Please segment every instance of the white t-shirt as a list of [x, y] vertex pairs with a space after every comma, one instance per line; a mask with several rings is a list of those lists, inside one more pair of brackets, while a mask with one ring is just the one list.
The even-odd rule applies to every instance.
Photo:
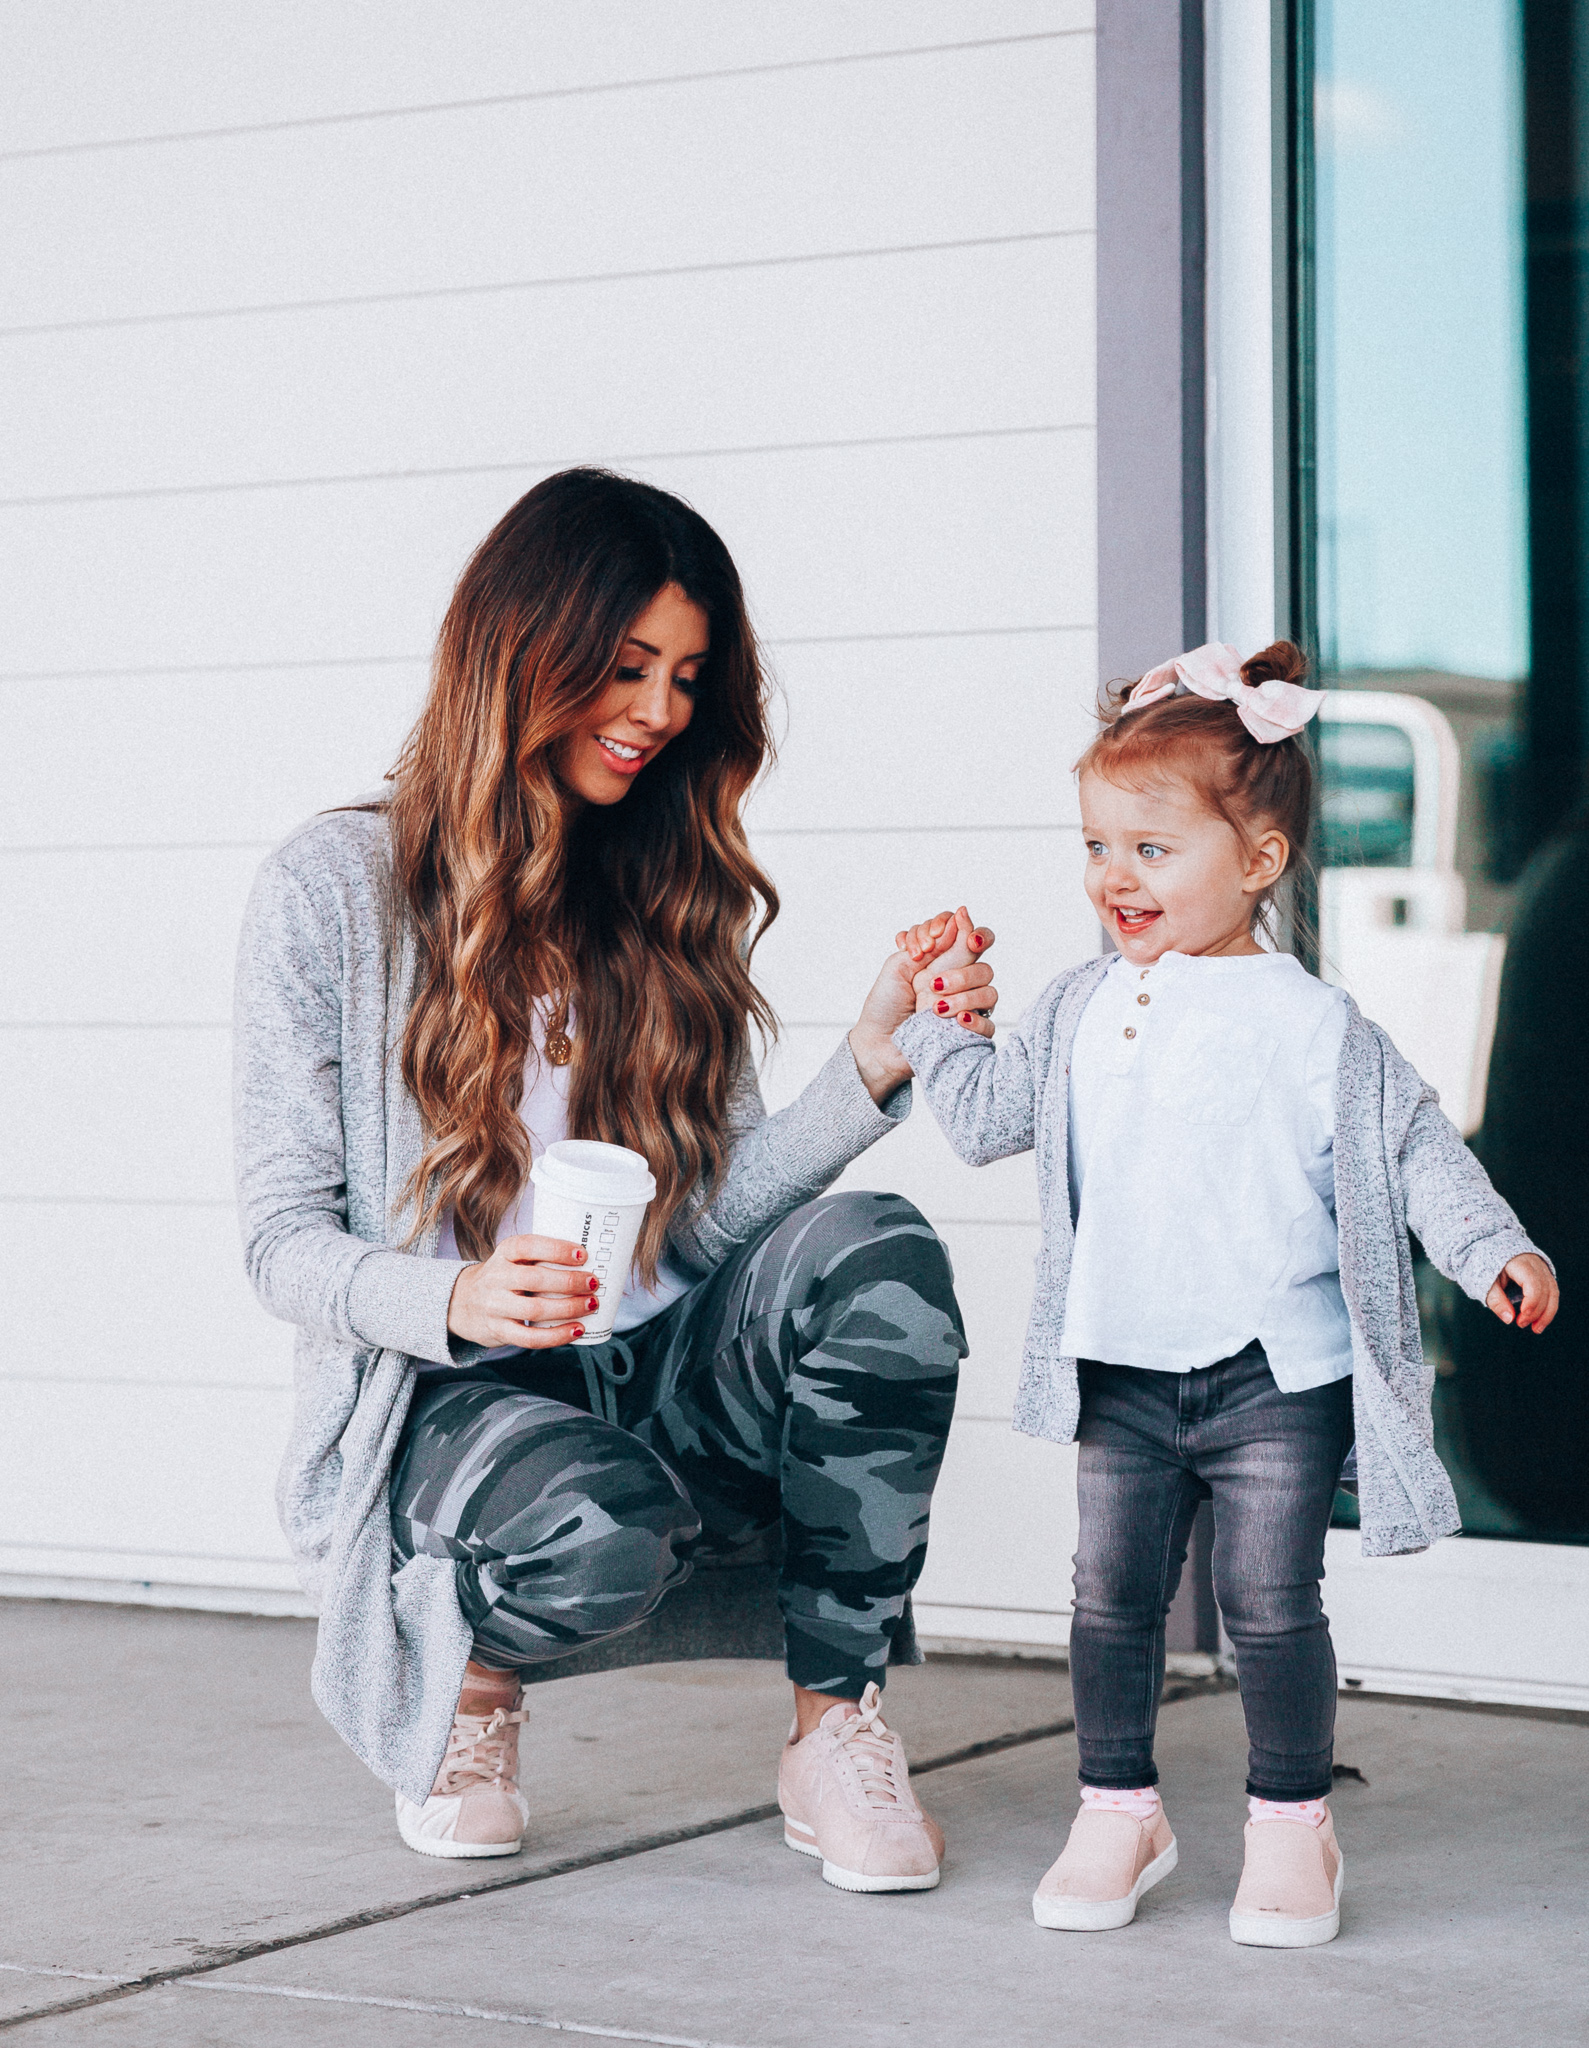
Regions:
[[1148, 969], [1117, 956], [1088, 1001], [1074, 1041], [1069, 1078], [1070, 1175], [1076, 1236], [1066, 1302], [1064, 1349], [1071, 1356], [1180, 1373], [1232, 1356], [1258, 1338], [1280, 1388], [1298, 1392], [1348, 1376], [1352, 1370], [1350, 1326], [1339, 1280], [1333, 1177], [1334, 1079], [1347, 1020], [1343, 993], [1311, 977], [1290, 955], [1196, 958], [1170, 951]]
[[[548, 1146], [568, 1137], [569, 1066], [556, 1067], [543, 1057], [544, 1019], [538, 1010], [527, 1061], [520, 1117], [531, 1137], [532, 1157], [540, 1157]], [[638, 1327], [668, 1307], [695, 1283], [664, 1260], [659, 1265], [656, 1284], [647, 1288], [632, 1268], [614, 1325], [616, 1335]], [[527, 1182], [498, 1225], [495, 1242], [532, 1231], [534, 1188]], [[456, 1241], [454, 1214], [449, 1207], [442, 1219], [436, 1256], [457, 1259], [464, 1257]], [[511, 1356], [518, 1347], [499, 1347], [481, 1355], [487, 1359]]]

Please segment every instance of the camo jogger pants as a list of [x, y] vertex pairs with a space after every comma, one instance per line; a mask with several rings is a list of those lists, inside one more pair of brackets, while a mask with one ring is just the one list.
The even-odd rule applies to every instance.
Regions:
[[809, 1689], [857, 1699], [869, 1681], [884, 1682], [890, 1641], [925, 1556], [929, 1506], [950, 1422], [964, 1337], [946, 1250], [916, 1208], [894, 1194], [845, 1193], [803, 1204], [647, 1324], [602, 1346], [531, 1352], [423, 1380], [416, 1393], [391, 1479], [394, 1540], [399, 1562], [419, 1552], [454, 1558], [459, 1596], [482, 1662], [523, 1669], [641, 1623], [703, 1552], [729, 1553], [775, 1528], [783, 1540], [779, 1591], [790, 1678]]

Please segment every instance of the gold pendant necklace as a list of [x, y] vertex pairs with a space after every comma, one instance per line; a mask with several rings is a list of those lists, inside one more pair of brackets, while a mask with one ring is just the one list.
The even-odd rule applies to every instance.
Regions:
[[566, 1000], [555, 1003], [546, 1019], [543, 1043], [544, 1057], [551, 1066], [562, 1069], [570, 1064], [573, 1052], [572, 1040], [568, 1028], [568, 1006]]

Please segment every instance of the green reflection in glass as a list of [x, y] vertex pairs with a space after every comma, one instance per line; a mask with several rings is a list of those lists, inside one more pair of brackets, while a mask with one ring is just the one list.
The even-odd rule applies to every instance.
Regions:
[[1321, 775], [1320, 859], [1323, 866], [1407, 866], [1411, 862], [1414, 801], [1414, 754], [1408, 734], [1395, 726], [1328, 720], [1319, 725], [1318, 746]]

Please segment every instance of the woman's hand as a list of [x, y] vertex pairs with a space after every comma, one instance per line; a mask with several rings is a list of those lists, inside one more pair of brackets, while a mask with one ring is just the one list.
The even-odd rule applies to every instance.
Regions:
[[955, 968], [928, 966], [914, 977], [915, 1012], [955, 1018], [963, 1028], [991, 1039], [995, 1032], [991, 1014], [998, 1000], [991, 964], [979, 961], [968, 967]]
[[[1555, 1317], [1559, 1304], [1559, 1287], [1549, 1267], [1538, 1255], [1526, 1254], [1509, 1261], [1486, 1297], [1486, 1305], [1502, 1322], [1541, 1333]], [[1509, 1279], [1522, 1294], [1515, 1308], [1505, 1289]]]
[[968, 912], [963, 907], [955, 912], [946, 929], [939, 929], [943, 921], [937, 918], [900, 936], [913, 957], [927, 960], [913, 978], [916, 1012], [956, 1017], [961, 1026], [981, 1036], [993, 1036], [992, 1012], [998, 1000], [991, 967], [977, 956], [985, 949], [985, 935], [973, 925]]
[[448, 1310], [447, 1329], [462, 1340], [491, 1347], [510, 1345], [528, 1349], [545, 1349], [567, 1344], [584, 1333], [581, 1318], [596, 1311], [599, 1290], [595, 1276], [584, 1270], [587, 1254], [582, 1247], [554, 1238], [524, 1235], [502, 1240], [488, 1260], [465, 1267], [455, 1283]]
[[[879, 1106], [910, 1077], [911, 1069], [892, 1043], [892, 1033], [915, 1011], [917, 1004], [914, 976], [938, 954], [949, 950], [958, 935], [957, 913], [946, 912], [897, 936], [896, 946], [868, 996], [857, 1024], [848, 1035], [860, 1077]], [[972, 934], [978, 953], [993, 945], [994, 933], [977, 927]], [[907, 942], [930, 931], [936, 935], [913, 945]]]

